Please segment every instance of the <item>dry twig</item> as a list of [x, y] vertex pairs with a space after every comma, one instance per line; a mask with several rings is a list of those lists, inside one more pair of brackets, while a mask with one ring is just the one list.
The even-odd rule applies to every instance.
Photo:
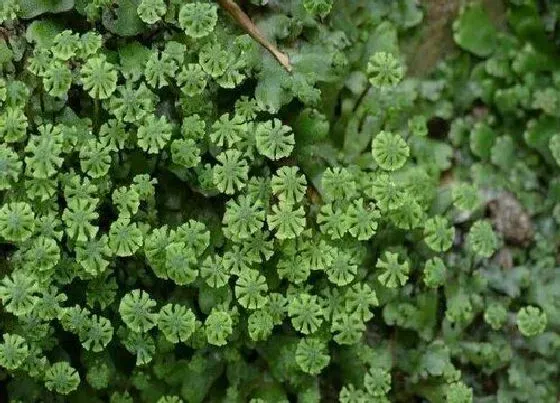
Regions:
[[232, 0], [218, 0], [219, 4], [239, 23], [250, 36], [268, 50], [288, 72], [292, 72], [292, 66], [287, 55], [279, 50], [264, 37], [257, 27], [250, 19], [246, 13], [239, 7], [239, 5]]

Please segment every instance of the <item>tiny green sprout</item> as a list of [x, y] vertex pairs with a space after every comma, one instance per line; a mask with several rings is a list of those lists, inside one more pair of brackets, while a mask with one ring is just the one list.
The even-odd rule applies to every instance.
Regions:
[[256, 130], [256, 144], [258, 152], [272, 160], [277, 160], [289, 156], [293, 149], [295, 142], [294, 136], [290, 127], [283, 125], [281, 121], [276, 119], [259, 124]]
[[58, 59], [63, 61], [67, 61], [71, 58], [78, 52], [81, 45], [80, 42], [80, 35], [69, 30], [65, 30], [53, 37], [53, 44], [51, 48], [51, 51], [54, 57]]
[[334, 256], [332, 262], [329, 267], [325, 270], [328, 277], [329, 281], [339, 286], [345, 286], [351, 283], [357, 273], [358, 267], [351, 254], [339, 251], [338, 253], [334, 253]]
[[89, 320], [90, 314], [89, 310], [86, 308], [82, 308], [78, 305], [74, 305], [76, 306], [62, 308], [59, 314], [58, 318], [61, 324], [62, 328], [66, 331], [71, 332], [76, 334], [80, 334], [84, 332], [87, 328]]
[[345, 307], [347, 312], [355, 313], [360, 316], [361, 320], [365, 322], [369, 321], [373, 316], [370, 310], [371, 308], [380, 305], [375, 291], [371, 289], [369, 285], [365, 284], [361, 285], [359, 284], [355, 284], [346, 290], [345, 299]]
[[111, 224], [109, 231], [109, 246], [114, 254], [121, 257], [132, 256], [142, 245], [143, 239], [143, 235], [136, 222], [132, 223], [130, 222], [130, 218], [126, 217], [120, 217]]
[[408, 128], [409, 132], [415, 136], [422, 137], [426, 137], [428, 134], [428, 123], [426, 117], [423, 115], [416, 115], [408, 120]]
[[43, 77], [47, 70], [49, 69], [52, 62], [51, 53], [45, 49], [39, 48], [34, 50], [32, 58], [28, 59], [29, 64], [28, 64], [27, 68], [30, 72], [39, 77]]
[[272, 178], [271, 183], [272, 191], [278, 198], [281, 202], [294, 203], [301, 202], [305, 194], [307, 187], [307, 183], [305, 177], [299, 173], [299, 169], [296, 167], [289, 167], [285, 166], [280, 168]]
[[5, 203], [0, 209], [0, 235], [6, 240], [14, 242], [20, 242], [25, 241], [30, 238], [34, 230], [35, 224], [35, 217], [30, 205], [24, 202]]
[[315, 338], [301, 338], [296, 349], [295, 358], [298, 365], [304, 372], [313, 375], [320, 373], [330, 362], [330, 358], [327, 352], [325, 343]]
[[156, 351], [156, 347], [153, 339], [148, 333], [143, 333], [129, 332], [123, 342], [124, 345], [127, 350], [128, 351], [136, 356], [136, 365], [138, 366], [147, 364], [151, 362]]
[[157, 154], [160, 149], [164, 148], [171, 137], [172, 133], [172, 126], [163, 115], [157, 118], [150, 114], [138, 129], [137, 135], [139, 148], [150, 154]]
[[455, 231], [455, 227], [449, 227], [448, 221], [444, 218], [440, 216], [436, 216], [426, 221], [424, 231], [425, 238], [424, 239], [429, 248], [437, 252], [441, 252], [446, 251], [451, 248], [454, 239]]
[[222, 287], [227, 284], [230, 277], [228, 269], [223, 263], [223, 259], [219, 256], [208, 256], [202, 263], [200, 270], [200, 275], [205, 281], [207, 285], [214, 288], [218, 288]]
[[26, 136], [28, 126], [28, 122], [23, 110], [20, 108], [7, 106], [0, 115], [0, 136], [6, 143], [15, 143], [24, 140]]
[[322, 206], [317, 218], [317, 223], [320, 224], [322, 231], [330, 236], [333, 240], [342, 238], [348, 231], [350, 226], [350, 223], [345, 211], [340, 208], [334, 207], [332, 203], [329, 203]]
[[0, 345], [0, 366], [1, 366], [9, 370], [14, 370], [20, 367], [29, 354], [29, 348], [25, 340], [22, 336], [15, 334], [3, 333], [3, 341]]
[[195, 220], [188, 220], [175, 229], [174, 238], [179, 242], [184, 242], [187, 247], [194, 252], [195, 257], [200, 257], [204, 252], [210, 243], [210, 234], [205, 224]]
[[84, 348], [89, 351], [98, 352], [105, 350], [105, 349], [112, 339], [114, 330], [110, 322], [107, 318], [96, 315], [92, 315], [89, 319], [84, 329], [80, 333], [80, 339]]
[[543, 333], [547, 325], [547, 317], [546, 313], [539, 308], [534, 306], [528, 306], [521, 308], [517, 314], [517, 325], [520, 332], [522, 334], [525, 336], [530, 337]]
[[212, 130], [210, 134], [210, 138], [213, 143], [221, 147], [225, 145], [230, 147], [239, 142], [241, 138], [242, 133], [247, 129], [247, 125], [239, 116], [235, 115], [230, 118], [229, 114], [226, 113], [219, 118], [212, 126]]
[[45, 386], [48, 390], [55, 391], [64, 395], [66, 395], [78, 388], [80, 381], [79, 373], [65, 361], [61, 362], [57, 362], [51, 365], [44, 375], [45, 382]]
[[496, 14], [491, 2], [469, 2], [444, 19], [454, 27], [449, 37], [458, 45], [450, 57], [431, 3], [412, 0], [0, 0], [0, 362], [1, 397], [16, 402], [185, 403], [189, 402], [312, 403], [338, 400], [343, 403], [433, 402], [557, 402], [560, 391], [558, 364], [560, 341], [560, 273], [557, 269], [560, 220], [560, 65], [558, 57], [560, 7], [552, 0], [505, 0]]
[[233, 322], [231, 316], [228, 312], [216, 310], [212, 310], [211, 314], [206, 319], [204, 325], [208, 343], [217, 346], [223, 346], [227, 344], [227, 339], [231, 334], [233, 330], [232, 326]]
[[156, 303], [145, 291], [136, 289], [127, 294], [121, 299], [118, 310], [125, 324], [133, 331], [143, 333], [148, 331], [156, 325], [157, 316], [153, 311], [156, 305]]
[[375, 176], [371, 182], [369, 194], [377, 201], [377, 205], [382, 213], [392, 210], [396, 210], [405, 205], [408, 198], [405, 190], [402, 184], [387, 174], [380, 174]]
[[208, 73], [204, 70], [200, 64], [190, 63], [181, 68], [181, 69], [176, 75], [177, 84], [185, 95], [192, 97], [202, 94], [208, 84]]
[[158, 328], [164, 335], [166, 339], [172, 343], [185, 342], [191, 337], [195, 330], [195, 322], [196, 318], [192, 310], [181, 305], [175, 304], [168, 304], [162, 307], [158, 315], [157, 324]]
[[199, 272], [195, 267], [196, 257], [191, 248], [188, 248], [184, 242], [172, 242], [165, 247], [165, 271], [168, 277], [174, 281], [177, 285], [185, 285], [190, 284], [195, 281]]
[[140, 196], [134, 187], [121, 186], [113, 191], [112, 195], [112, 199], [115, 206], [120, 216], [130, 217], [137, 213], [139, 208], [140, 202]]
[[381, 88], [390, 88], [395, 86], [404, 78], [404, 70], [399, 61], [393, 54], [385, 52], [376, 52], [370, 57], [367, 68], [370, 83], [375, 86]]
[[480, 204], [480, 199], [477, 187], [473, 185], [465, 183], [461, 183], [453, 187], [452, 192], [453, 201], [455, 206], [459, 209], [465, 211], [474, 211]]
[[349, 228], [349, 233], [354, 237], [361, 241], [371, 239], [376, 234], [378, 227], [378, 222], [381, 216], [374, 203], [369, 203], [368, 205], [364, 205], [363, 199], [358, 199], [349, 207], [346, 213], [346, 218]]
[[83, 172], [88, 174], [91, 178], [101, 178], [107, 174], [111, 165], [111, 158], [110, 149], [106, 143], [102, 141], [98, 141], [94, 139], [90, 139], [87, 143], [83, 145], [79, 152], [80, 162], [80, 166]]
[[287, 312], [291, 319], [291, 322], [295, 329], [300, 332], [307, 335], [316, 332], [323, 321], [323, 314], [321, 306], [319, 305], [317, 297], [313, 295], [301, 293], [291, 298], [288, 303]]
[[257, 270], [245, 270], [240, 273], [235, 286], [235, 291], [239, 304], [245, 308], [252, 310], [262, 308], [267, 303], [268, 299], [266, 295], [268, 288], [265, 277], [260, 274]]
[[334, 334], [333, 339], [337, 344], [344, 345], [354, 345], [358, 343], [362, 337], [364, 330], [365, 332], [366, 327], [364, 323], [357, 314], [340, 313], [334, 315], [332, 321], [330, 330]]
[[165, 53], [160, 53], [154, 50], [151, 54], [145, 66], [144, 75], [147, 83], [154, 89], [160, 89], [168, 86], [170, 81], [174, 77], [178, 67], [175, 61]]
[[560, 165], [560, 134], [555, 134], [550, 138], [548, 146], [557, 164]]
[[300, 235], [304, 230], [306, 222], [304, 210], [302, 206], [297, 207], [289, 203], [281, 202], [272, 206], [272, 212], [267, 217], [267, 222], [270, 229], [275, 230], [275, 236], [279, 239], [293, 239]]
[[424, 282], [428, 287], [432, 288], [436, 288], [440, 286], [444, 285], [446, 278], [447, 272], [445, 264], [441, 258], [437, 257], [434, 257], [426, 261], [423, 276]]
[[143, 81], [137, 85], [129, 80], [123, 85], [118, 85], [108, 102], [109, 110], [118, 120], [122, 120], [127, 123], [135, 123], [142, 120], [152, 113], [155, 109], [155, 96], [147, 87]]
[[82, 66], [80, 76], [84, 88], [92, 98], [101, 99], [108, 99], [117, 87], [117, 72], [114, 65], [108, 62], [104, 56], [99, 56], [87, 60], [87, 62]]
[[26, 157], [25, 162], [32, 176], [39, 178], [47, 178], [53, 176], [61, 166], [64, 160], [61, 156], [62, 150], [62, 133], [59, 127], [47, 123], [39, 128], [40, 134], [31, 136], [25, 148]]
[[280, 279], [286, 279], [292, 283], [297, 284], [301, 284], [309, 278], [311, 271], [309, 267], [304, 260], [302, 256], [296, 255], [291, 255], [289, 256], [283, 257], [278, 261], [277, 266], [277, 272]]
[[230, 62], [230, 55], [220, 44], [216, 43], [213, 44], [209, 43], [202, 48], [199, 54], [199, 64], [202, 68], [202, 70], [214, 79], [220, 78], [226, 71]]
[[333, 0], [303, 0], [303, 4], [305, 9], [311, 14], [320, 16], [322, 18], [326, 17], [330, 12], [333, 5]]
[[487, 307], [484, 313], [484, 318], [485, 322], [489, 324], [494, 330], [498, 330], [506, 323], [508, 315], [508, 311], [506, 309], [502, 304], [498, 303], [493, 303]]
[[363, 402], [367, 401], [366, 398], [366, 392], [361, 389], [357, 389], [351, 384], [342, 387], [339, 394], [339, 403], [350, 403]]
[[498, 247], [498, 239], [493, 230], [489, 221], [485, 220], [477, 220], [472, 226], [469, 232], [468, 238], [471, 249], [479, 256], [485, 258], [491, 257]]
[[186, 34], [194, 38], [200, 38], [209, 35], [214, 29], [218, 20], [217, 7], [215, 4], [207, 4], [199, 2], [194, 2], [196, 3], [185, 4], [181, 7], [178, 18], [180, 27], [184, 30]]
[[80, 44], [78, 52], [82, 59], [86, 59], [90, 56], [94, 55], [98, 52], [102, 45], [102, 36], [98, 33], [91, 31], [89, 31], [81, 35], [80, 40]]
[[378, 135], [373, 138], [372, 143], [372, 154], [375, 160], [383, 170], [394, 171], [404, 166], [410, 153], [409, 148], [404, 139], [400, 136], [382, 130]]
[[25, 260], [34, 265], [37, 270], [45, 272], [49, 271], [54, 268], [60, 259], [60, 249], [57, 243], [54, 239], [45, 237], [36, 237], [30, 247], [25, 253]]
[[375, 397], [385, 396], [391, 388], [391, 376], [389, 372], [384, 369], [376, 367], [372, 367], [364, 376], [364, 386], [366, 390], [370, 396]]
[[20, 5], [18, 0], [4, 0], [0, 6], [0, 24], [3, 24], [7, 22], [12, 22], [16, 20], [19, 12], [20, 12]]
[[162, 16], [164, 16], [167, 10], [167, 8], [164, 0], [142, 0], [137, 8], [137, 12], [141, 20], [148, 24], [154, 24], [161, 20]]
[[96, 211], [96, 204], [94, 199], [86, 199], [71, 198], [68, 203], [68, 207], [63, 212], [62, 219], [65, 224], [67, 234], [73, 239], [75, 239], [79, 242], [85, 242], [96, 236], [98, 228], [91, 223], [94, 220], [98, 219], [99, 215]]
[[473, 390], [462, 382], [453, 382], [446, 386], [445, 393], [446, 402], [451, 403], [473, 403]]
[[340, 198], [350, 199], [357, 194], [357, 184], [355, 183], [355, 179], [352, 174], [347, 168], [335, 167], [334, 168], [328, 167], [323, 173], [321, 177], [321, 187], [323, 198], [327, 201], [337, 200]]
[[262, 204], [258, 201], [253, 201], [251, 198], [241, 194], [238, 199], [228, 201], [226, 205], [226, 210], [222, 221], [224, 225], [224, 235], [233, 240], [239, 240], [248, 239], [253, 234], [258, 231], [264, 226], [265, 214]]
[[228, 194], [234, 194], [236, 191], [245, 187], [248, 176], [248, 165], [246, 160], [242, 158], [242, 154], [236, 150], [229, 150], [220, 154], [216, 157], [219, 163], [213, 169], [213, 181], [217, 188], [222, 192]]
[[110, 378], [113, 375], [112, 370], [107, 363], [102, 363], [89, 367], [86, 377], [88, 384], [94, 389], [99, 390], [107, 388], [109, 386]]
[[378, 259], [376, 267], [382, 270], [382, 274], [379, 274], [378, 279], [382, 285], [390, 288], [394, 288], [398, 286], [403, 286], [406, 282], [408, 278], [409, 267], [409, 263], [406, 259], [403, 263], [399, 263], [399, 254], [386, 251], [384, 257]]
[[251, 340], [256, 341], [263, 341], [267, 339], [272, 333], [274, 325], [273, 316], [266, 310], [262, 309], [260, 310], [256, 310], [250, 313], [248, 317], [247, 329]]
[[121, 122], [115, 119], [110, 119], [106, 123], [102, 124], [99, 130], [99, 136], [105, 144], [107, 144], [109, 149], [115, 152], [124, 148], [127, 141], [129, 137], [129, 133], [126, 129], [125, 125]]
[[65, 63], [59, 61], [55, 61], [47, 68], [43, 74], [43, 84], [44, 88], [52, 97], [65, 98], [72, 84], [72, 73]]

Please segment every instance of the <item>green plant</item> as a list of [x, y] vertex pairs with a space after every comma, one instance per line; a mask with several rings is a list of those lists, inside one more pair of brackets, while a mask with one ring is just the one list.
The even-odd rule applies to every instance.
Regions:
[[559, 394], [560, 300], [558, 262], [560, 182], [557, 178], [560, 161], [559, 69], [557, 51], [560, 8], [553, 0], [502, 1], [507, 19], [483, 2], [468, 2], [458, 10], [451, 33], [456, 45], [432, 71], [418, 74], [415, 55], [426, 34], [444, 26], [432, 1], [333, 0], [126, 0], [7, 0], [0, 2], [0, 312], [0, 394], [12, 402], [332, 402], [557, 402]]

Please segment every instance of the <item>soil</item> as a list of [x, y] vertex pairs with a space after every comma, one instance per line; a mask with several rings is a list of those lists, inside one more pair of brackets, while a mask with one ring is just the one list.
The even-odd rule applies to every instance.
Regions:
[[[425, 15], [421, 31], [419, 36], [411, 40], [407, 47], [406, 52], [409, 56], [409, 60], [408, 65], [410, 74], [414, 76], [423, 76], [430, 73], [434, 69], [438, 62], [442, 60], [455, 49], [453, 38], [452, 24], [455, 18], [460, 11], [462, 5], [474, 0], [419, 0], [420, 4], [425, 8]], [[501, 28], [505, 27], [506, 17], [506, 10], [503, 0], [483, 0], [482, 2], [489, 14], [492, 21]]]

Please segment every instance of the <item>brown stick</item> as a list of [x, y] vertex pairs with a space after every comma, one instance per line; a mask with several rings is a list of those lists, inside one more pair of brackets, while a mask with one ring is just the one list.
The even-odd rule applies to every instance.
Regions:
[[250, 36], [268, 50], [288, 72], [292, 72], [292, 66], [287, 55], [279, 50], [264, 37], [257, 27], [250, 19], [246, 13], [239, 7], [239, 5], [232, 0], [218, 0], [218, 3], [239, 23]]

